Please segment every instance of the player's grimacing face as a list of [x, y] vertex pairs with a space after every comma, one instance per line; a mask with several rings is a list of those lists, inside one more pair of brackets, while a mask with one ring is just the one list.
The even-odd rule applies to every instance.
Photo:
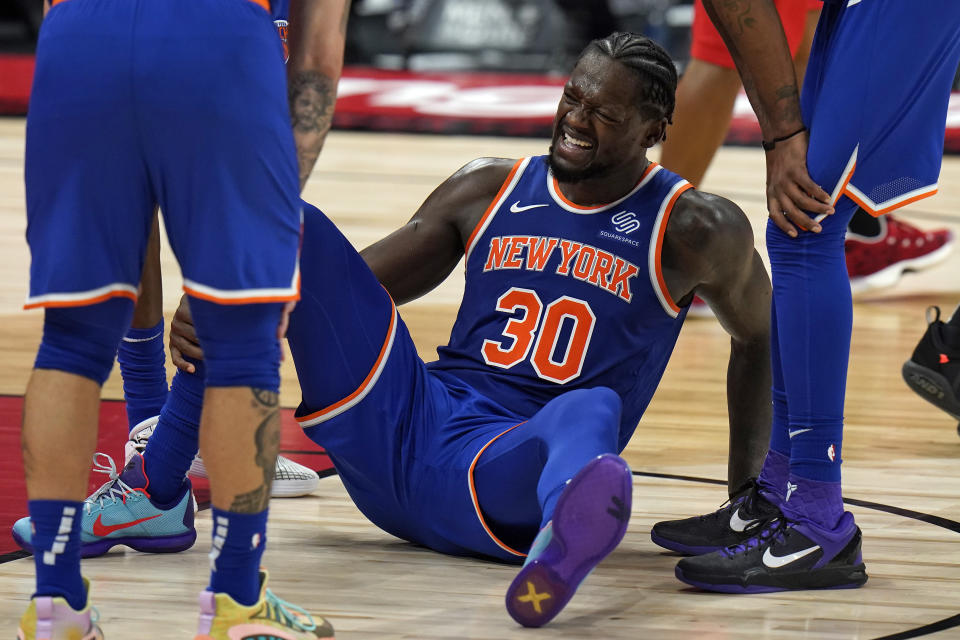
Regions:
[[643, 158], [647, 147], [644, 142], [649, 136], [651, 127], [658, 126], [659, 120], [644, 118], [636, 103], [638, 77], [631, 69], [599, 52], [589, 52], [578, 62], [565, 86], [555, 118], [552, 143], [549, 152], [550, 164], [554, 174], [560, 182], [572, 182], [603, 175], [613, 169], [638, 162]]

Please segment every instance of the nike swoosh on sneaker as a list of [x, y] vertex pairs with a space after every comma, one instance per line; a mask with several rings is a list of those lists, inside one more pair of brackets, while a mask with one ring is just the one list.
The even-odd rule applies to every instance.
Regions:
[[806, 428], [804, 429], [800, 429], [792, 431], [789, 431], [789, 438], [793, 438], [794, 436], [813, 430], [810, 428]]
[[514, 213], [518, 213], [532, 209], [542, 207], [548, 206], [548, 204], [536, 204], [523, 206], [519, 206], [520, 204], [518, 200], [510, 206], [510, 211]]
[[748, 526], [757, 521], [759, 519], [750, 519], [746, 520], [741, 518], [739, 515], [739, 507], [733, 514], [730, 519], [729, 525], [732, 530], [736, 532], [743, 532], [746, 528]]
[[820, 545], [813, 545], [815, 546], [782, 556], [777, 556], [772, 553], [770, 548], [766, 549], [762, 558], [764, 565], [770, 568], [779, 568], [785, 566], [810, 554], [819, 549]]
[[106, 536], [113, 532], [127, 528], [158, 517], [163, 514], [157, 514], [132, 521], [124, 523], [120, 523], [111, 525], [104, 525], [102, 522], [102, 514], [97, 517], [93, 525], [92, 530], [94, 535], [100, 537]]

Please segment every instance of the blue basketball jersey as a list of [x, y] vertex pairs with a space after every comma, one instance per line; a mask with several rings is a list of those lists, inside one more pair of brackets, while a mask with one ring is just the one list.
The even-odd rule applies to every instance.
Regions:
[[663, 236], [672, 207], [689, 182], [652, 162], [637, 185], [625, 197], [606, 205], [583, 207], [567, 201], [549, 170], [546, 155], [519, 160], [467, 243], [465, 293], [448, 346], [438, 348], [439, 360], [429, 365], [434, 370], [449, 372], [509, 410], [528, 417], [566, 390], [605, 386], [617, 391], [623, 402], [619, 446], [625, 447], [661, 378], [687, 311], [676, 306], [665, 286], [660, 263]]

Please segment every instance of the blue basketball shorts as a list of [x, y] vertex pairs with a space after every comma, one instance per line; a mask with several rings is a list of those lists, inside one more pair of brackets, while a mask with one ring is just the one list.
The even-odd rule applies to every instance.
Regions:
[[936, 193], [943, 151], [946, 116], [951, 87], [960, 59], [960, 4], [953, 0], [930, 0], [920, 3], [910, 0], [828, 0], [823, 7], [803, 85], [801, 106], [810, 137], [807, 161], [811, 177], [833, 196], [834, 203], [844, 195], [875, 217]]
[[85, 305], [114, 296], [136, 297], [154, 205], [159, 203], [172, 249], [180, 262], [186, 291], [194, 296], [226, 304], [292, 300], [298, 297], [298, 254], [301, 218], [297, 164], [287, 105], [283, 51], [268, 11], [249, 0], [66, 0], [53, 5], [41, 28], [27, 125], [25, 171], [29, 245], [32, 255], [28, 307]]

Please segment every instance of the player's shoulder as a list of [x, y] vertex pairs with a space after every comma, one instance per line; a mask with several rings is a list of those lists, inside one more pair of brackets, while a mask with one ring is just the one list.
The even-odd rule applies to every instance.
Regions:
[[703, 247], [719, 243], [723, 245], [738, 244], [747, 238], [752, 245], [753, 240], [752, 229], [744, 212], [734, 203], [728, 199], [718, 195], [696, 189], [687, 189], [678, 199], [671, 214], [666, 234], [687, 244]]
[[467, 182], [474, 188], [488, 190], [492, 188], [495, 194], [509, 175], [518, 161], [514, 159], [491, 157], [481, 157], [470, 161], [462, 167], [447, 180], [458, 183]]
[[737, 262], [736, 257], [751, 255], [754, 249], [754, 238], [752, 228], [746, 216], [736, 204], [721, 196], [689, 188], [678, 199], [670, 216], [665, 234], [663, 259], [665, 267], [676, 269], [689, 274], [697, 274], [701, 278], [704, 274], [725, 271], [727, 265]]

